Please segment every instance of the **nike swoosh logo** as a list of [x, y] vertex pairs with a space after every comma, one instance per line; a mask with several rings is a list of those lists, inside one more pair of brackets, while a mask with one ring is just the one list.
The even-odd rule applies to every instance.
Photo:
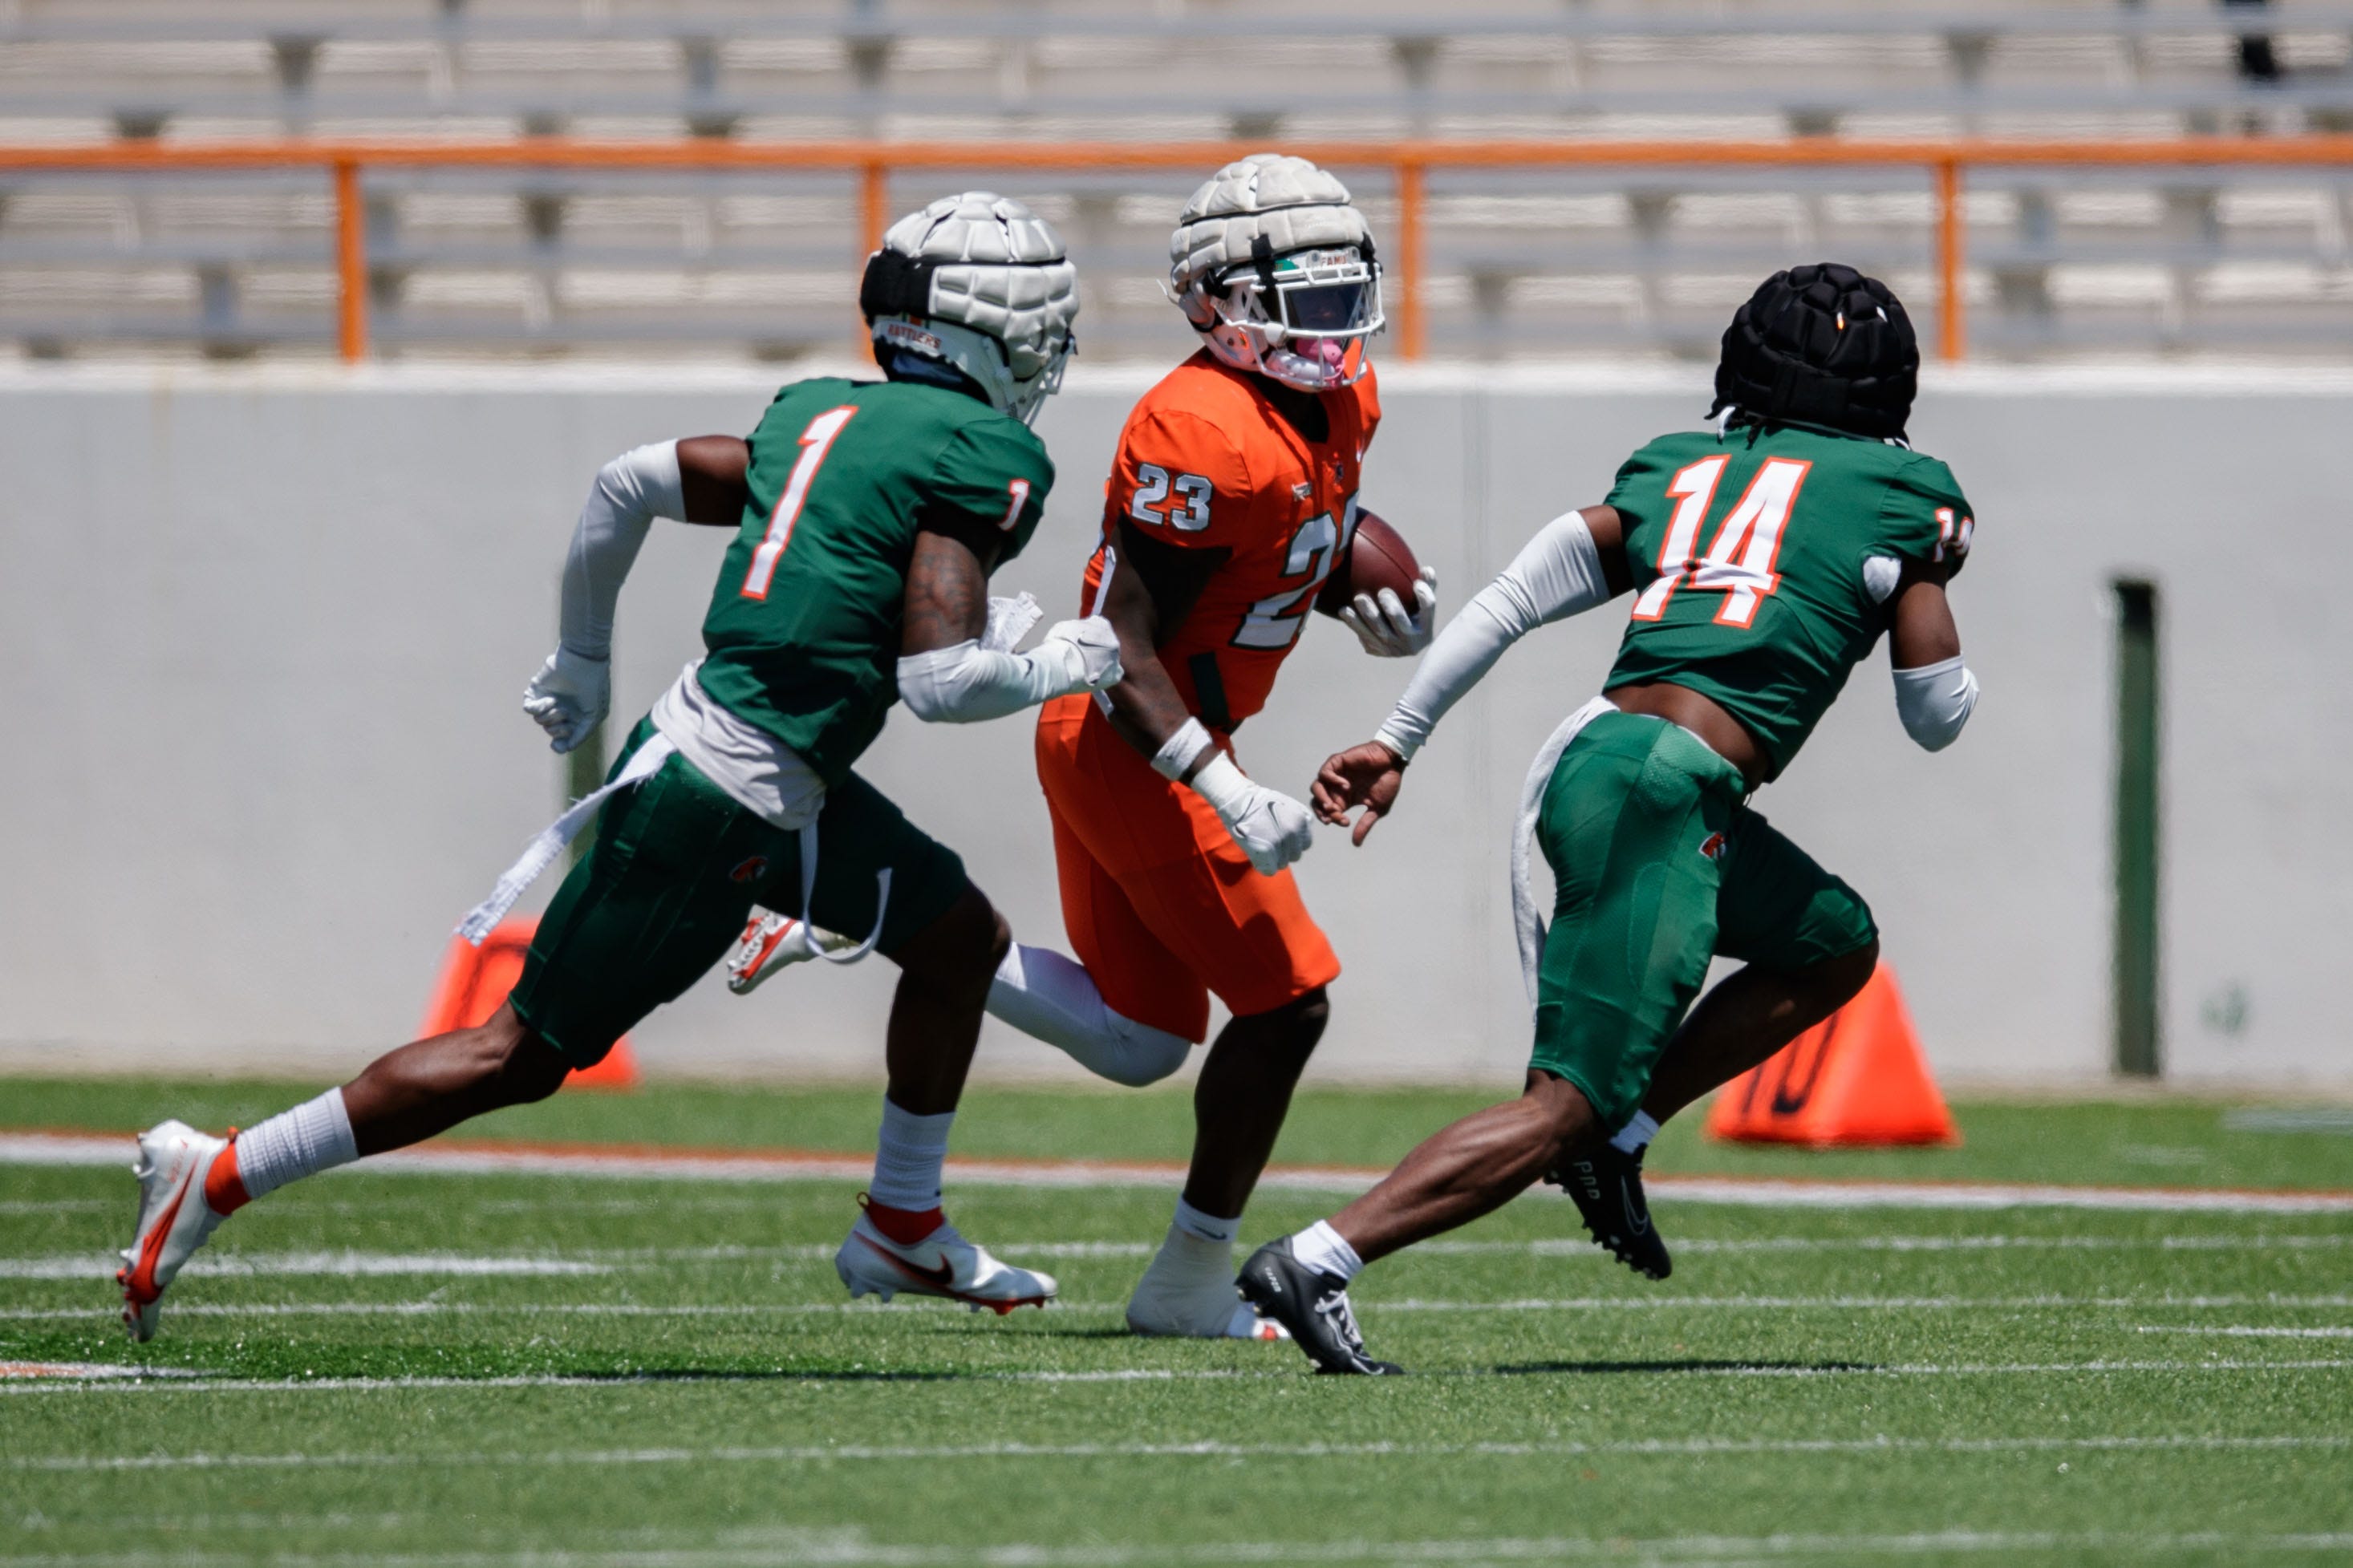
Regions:
[[880, 1256], [910, 1277], [928, 1283], [944, 1290], [952, 1289], [954, 1278], [953, 1269], [944, 1265], [933, 1268], [924, 1268], [913, 1263], [863, 1236], [860, 1240]]
[[182, 1206], [195, 1172], [195, 1163], [192, 1162], [156, 1225], [151, 1229], [142, 1244], [138, 1262], [121, 1281], [126, 1296], [142, 1304], [160, 1296], [160, 1289], [153, 1284], [153, 1271], [165, 1241]]
[[1650, 1227], [1646, 1206], [1637, 1195], [1631, 1184], [1621, 1180], [1621, 1195], [1624, 1200], [1630, 1227], [1636, 1236], [1646, 1233]]

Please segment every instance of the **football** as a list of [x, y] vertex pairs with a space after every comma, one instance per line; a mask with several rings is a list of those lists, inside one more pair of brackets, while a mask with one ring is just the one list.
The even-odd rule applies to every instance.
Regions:
[[1415, 604], [1413, 586], [1419, 577], [1420, 565], [1400, 535], [1377, 513], [1360, 509], [1354, 541], [1346, 557], [1336, 566], [1317, 595], [1316, 609], [1334, 615], [1359, 594], [1377, 595], [1384, 586], [1394, 591], [1409, 610]]

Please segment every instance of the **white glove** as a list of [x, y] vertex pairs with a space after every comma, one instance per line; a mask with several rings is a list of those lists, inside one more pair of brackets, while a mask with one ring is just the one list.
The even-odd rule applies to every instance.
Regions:
[[1063, 658], [1071, 683], [1064, 688], [1065, 692], [1099, 691], [1118, 684], [1124, 675], [1117, 634], [1106, 617], [1095, 616], [1057, 623], [1049, 628], [1036, 652], [1041, 657], [1052, 653]]
[[1357, 635], [1366, 652], [1377, 657], [1412, 657], [1426, 649], [1435, 635], [1436, 576], [1434, 569], [1424, 565], [1414, 586], [1415, 608], [1409, 615], [1395, 590], [1383, 587], [1377, 596], [1359, 593], [1336, 616]]
[[591, 659], [560, 645], [526, 688], [523, 710], [549, 734], [553, 752], [566, 753], [580, 745], [607, 714], [610, 699], [609, 659]]
[[1314, 819], [1306, 806], [1287, 795], [1250, 782], [1228, 755], [1219, 752], [1193, 775], [1188, 784], [1211, 805], [1257, 871], [1271, 876], [1302, 858], [1313, 843]]

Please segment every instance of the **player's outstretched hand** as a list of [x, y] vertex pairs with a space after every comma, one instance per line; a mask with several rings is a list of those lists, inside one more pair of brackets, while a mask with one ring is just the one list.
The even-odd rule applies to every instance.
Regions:
[[1388, 745], [1375, 740], [1329, 756], [1317, 775], [1312, 792], [1316, 816], [1326, 824], [1346, 825], [1350, 809], [1364, 808], [1355, 824], [1351, 843], [1361, 846], [1377, 820], [1392, 807], [1402, 785], [1404, 765]]
[[522, 710], [550, 735], [552, 751], [566, 753], [581, 744], [607, 714], [610, 698], [609, 659], [593, 659], [560, 646], [526, 688]]
[[1124, 675], [1117, 634], [1106, 617], [1095, 616], [1056, 623], [1045, 634], [1039, 651], [1056, 644], [1071, 667], [1071, 691], [1101, 691], [1119, 683]]
[[1337, 617], [1357, 635], [1366, 652], [1377, 657], [1413, 657], [1425, 650], [1434, 637], [1437, 602], [1435, 569], [1424, 565], [1413, 587], [1415, 605], [1409, 613], [1395, 589], [1383, 586], [1377, 595], [1360, 593], [1338, 612]]

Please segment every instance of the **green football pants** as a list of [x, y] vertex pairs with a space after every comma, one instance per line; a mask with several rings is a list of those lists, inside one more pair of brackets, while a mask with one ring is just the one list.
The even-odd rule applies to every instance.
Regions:
[[[618, 1037], [659, 1005], [676, 998], [723, 956], [755, 903], [797, 915], [801, 910], [800, 838], [744, 809], [681, 756], [672, 755], [652, 775], [601, 807], [593, 848], [569, 873], [538, 925], [522, 976], [509, 998], [522, 1020], [576, 1068], [600, 1061]], [[880, 869], [892, 872], [878, 947], [889, 953], [946, 911], [969, 884], [959, 856], [916, 828], [888, 798], [854, 773], [828, 791], [817, 837], [819, 854], [809, 913], [818, 926], [863, 940], [876, 925]], [[655, 731], [642, 721], [613, 768], [616, 773]]]
[[1680, 726], [1647, 716], [1611, 712], [1592, 719], [1565, 750], [1542, 798], [1536, 836], [1556, 879], [1556, 898], [1541, 959], [1532, 1065], [1577, 1086], [1608, 1128], [1619, 1128], [1639, 1109], [1660, 1055], [1696, 996], [1716, 953], [1777, 970], [1797, 970], [1854, 951], [1876, 937], [1864, 900], [1747, 807], [1740, 772]]

